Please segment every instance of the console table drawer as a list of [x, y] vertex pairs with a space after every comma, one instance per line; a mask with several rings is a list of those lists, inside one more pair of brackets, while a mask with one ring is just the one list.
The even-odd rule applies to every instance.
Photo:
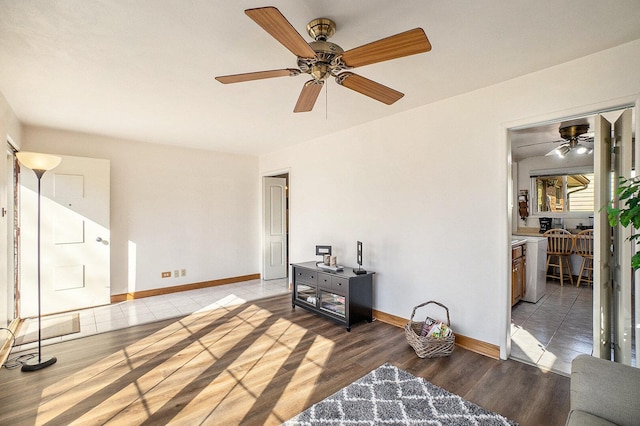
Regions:
[[321, 273], [319, 274], [318, 275], [318, 280], [317, 282], [319, 287], [329, 290], [332, 290], [332, 277], [328, 274]]
[[317, 282], [318, 286], [323, 289], [335, 292], [345, 295], [348, 290], [348, 285], [349, 281], [348, 278], [337, 277], [329, 274], [319, 273], [317, 278]]
[[295, 268], [295, 276], [297, 281], [300, 281], [312, 284], [316, 285], [317, 281], [317, 273], [313, 271], [307, 269], [301, 268]]
[[341, 294], [345, 295], [348, 290], [349, 281], [347, 278], [337, 277], [331, 277], [331, 286], [334, 291]]

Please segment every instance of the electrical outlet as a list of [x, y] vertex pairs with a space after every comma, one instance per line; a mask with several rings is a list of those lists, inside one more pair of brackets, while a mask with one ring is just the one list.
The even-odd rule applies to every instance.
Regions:
[[165, 271], [167, 272], [162, 272], [161, 275], [162, 278], [167, 278], [171, 277], [171, 272], [169, 271]]
[[179, 270], [174, 270], [174, 278], [180, 277], [179, 276]]
[[186, 276], [187, 271], [185, 270], [187, 269], [181, 269], [181, 276]]

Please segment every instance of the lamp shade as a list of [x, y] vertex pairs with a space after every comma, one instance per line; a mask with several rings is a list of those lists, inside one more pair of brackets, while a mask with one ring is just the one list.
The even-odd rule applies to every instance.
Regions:
[[33, 170], [47, 171], [52, 169], [58, 166], [61, 162], [61, 158], [56, 156], [42, 153], [28, 152], [17, 152], [16, 155], [20, 163], [25, 166]]

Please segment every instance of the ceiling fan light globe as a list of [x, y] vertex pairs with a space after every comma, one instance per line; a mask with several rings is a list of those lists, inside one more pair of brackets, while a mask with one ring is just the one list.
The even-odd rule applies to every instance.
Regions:
[[569, 146], [561, 146], [556, 149], [555, 152], [560, 158], [564, 158], [566, 155], [571, 149]]
[[588, 149], [584, 146], [582, 145], [578, 145], [576, 148], [577, 155], [578, 154], [582, 154], [580, 155], [587, 153]]

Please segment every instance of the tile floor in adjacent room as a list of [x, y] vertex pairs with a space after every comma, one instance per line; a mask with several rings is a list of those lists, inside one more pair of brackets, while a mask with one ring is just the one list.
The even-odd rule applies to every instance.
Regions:
[[[249, 301], [289, 293], [289, 279], [284, 279], [264, 281], [258, 279], [230, 284], [143, 298], [96, 307], [77, 311], [80, 318], [80, 332], [59, 337], [43, 340], [41, 345], [46, 345], [79, 338], [94, 334], [115, 330], [131, 326], [184, 316], [196, 312], [237, 305]], [[12, 348], [12, 352], [18, 352], [37, 348], [37, 342], [33, 342]], [[68, 315], [68, 312], [60, 315]]]
[[588, 286], [577, 287], [569, 285], [562, 286], [557, 282], [548, 280], [545, 294], [536, 304], [522, 301], [515, 305], [512, 310], [511, 331], [512, 342], [511, 347], [511, 358], [515, 359], [566, 375], [570, 374], [572, 360], [580, 354], [592, 354], [592, 288]]

